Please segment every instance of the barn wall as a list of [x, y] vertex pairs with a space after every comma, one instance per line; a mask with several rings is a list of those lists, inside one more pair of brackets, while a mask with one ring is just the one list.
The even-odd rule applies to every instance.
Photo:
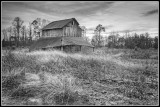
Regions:
[[91, 47], [86, 46], [82, 46], [81, 48], [81, 52], [85, 54], [89, 54], [93, 53], [93, 48]]
[[80, 27], [78, 25], [77, 32], [77, 37], [82, 37], [82, 31]]
[[69, 46], [65, 46], [63, 47], [63, 51], [68, 52], [66, 53], [70, 52], [68, 53], [74, 53], [82, 51], [81, 50], [81, 46], [75, 45], [71, 45]]
[[43, 31], [42, 35], [43, 34], [42, 36], [45, 37], [59, 37], [63, 35], [63, 33], [62, 29], [52, 29], [54, 30], [49, 30]]
[[91, 47], [86, 46], [82, 46], [74, 45], [75, 46], [72, 45], [70, 46], [65, 46], [63, 47], [63, 51], [64, 51], [68, 53], [68, 52], [70, 53], [74, 53], [81, 52], [79, 53], [89, 54], [93, 52], [93, 48]]
[[71, 22], [64, 27], [63, 30], [63, 35], [66, 36], [80, 37], [81, 37], [81, 32], [82, 34], [80, 27], [77, 25], [79, 24], [74, 21], [73, 21]]

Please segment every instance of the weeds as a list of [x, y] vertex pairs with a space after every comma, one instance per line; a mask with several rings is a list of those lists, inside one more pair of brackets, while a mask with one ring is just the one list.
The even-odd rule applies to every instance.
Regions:
[[[108, 57], [109, 54], [115, 54], [116, 58], [122, 56], [116, 56], [116, 54], [120, 52], [117, 50], [111, 50], [105, 51], [99, 50], [91, 55], [75, 54], [66, 54], [61, 52], [53, 51], [37, 51], [29, 53], [19, 52], [9, 52], [4, 55], [2, 61], [2, 90], [3, 98], [5, 98], [4, 102], [9, 103], [15, 105], [14, 100], [19, 101], [21, 105], [86, 105], [90, 105], [90, 95], [88, 91], [93, 91], [96, 93], [100, 93], [101, 87], [98, 85], [92, 83], [96, 82], [102, 85], [103, 93], [107, 95], [104, 96], [108, 96], [108, 93], [119, 93], [130, 99], [128, 101], [129, 105], [134, 105], [153, 104], [157, 104], [156, 99], [157, 92], [158, 88], [157, 75], [157, 71], [150, 62], [144, 63], [145, 66], [139, 68], [134, 66], [119, 65], [118, 61], [122, 59], [113, 59], [113, 56], [109, 58]], [[140, 54], [136, 52], [130, 55], [132, 59], [135, 54], [136, 58], [140, 58], [145, 59], [150, 57], [150, 53], [140, 55]], [[123, 100], [123, 98], [118, 98], [114, 97], [110, 99], [112, 102], [116, 101]], [[88, 89], [86, 89], [82, 86], [88, 85], [83, 81], [89, 81]], [[127, 51], [126, 51], [125, 55], [121, 55], [126, 58]], [[84, 90], [87, 90], [86, 94], [81, 94], [85, 92]], [[122, 54], [125, 50], [120, 50]], [[96, 92], [93, 87], [97, 88]], [[151, 101], [154, 103], [146, 103]], [[126, 105], [127, 101], [124, 102]], [[139, 103], [142, 101], [144, 103]], [[115, 60], [115, 62], [111, 61]]]

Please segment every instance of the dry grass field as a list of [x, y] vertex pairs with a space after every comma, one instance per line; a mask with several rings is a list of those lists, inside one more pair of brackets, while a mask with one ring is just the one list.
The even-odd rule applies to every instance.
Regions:
[[1, 72], [2, 76], [2, 105], [158, 105], [158, 96], [159, 98], [158, 90], [159, 86], [158, 85], [158, 51], [150, 49], [151, 50], [138, 50], [138, 51], [123, 49], [114, 49], [100, 48], [89, 54], [77, 53], [74, 54], [57, 51], [40, 51], [28, 52], [27, 49], [16, 50], [10, 52], [6, 50], [3, 50], [2, 55], [2, 68]]

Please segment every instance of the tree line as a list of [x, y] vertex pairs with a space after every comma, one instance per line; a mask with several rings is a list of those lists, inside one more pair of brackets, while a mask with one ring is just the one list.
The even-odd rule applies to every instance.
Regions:
[[112, 32], [108, 35], [110, 36], [105, 36], [105, 37], [100, 34], [103, 32], [105, 32], [105, 27], [104, 27], [100, 24], [97, 26], [96, 26], [94, 35], [91, 40], [91, 44], [95, 46], [96, 47], [103, 47], [103, 46], [111, 48], [120, 48], [137, 49], [137, 48], [146, 49], [153, 48], [158, 49], [158, 36], [154, 37], [155, 38], [150, 37], [150, 34], [148, 32], [140, 34], [134, 33], [130, 34], [130, 32], [129, 31], [125, 31], [123, 36], [122, 36], [117, 32]]
[[3, 47], [8, 46], [13, 46], [17, 47], [22, 46], [26, 46], [31, 44], [41, 36], [42, 34], [41, 28], [42, 28], [47, 25], [47, 24], [51, 22], [50, 21], [45, 19], [37, 18], [31, 22], [27, 23], [29, 24], [28, 26], [24, 25], [24, 21], [19, 17], [15, 17], [12, 22], [10, 27], [6, 28], [2, 30], [3, 38], [2, 43]]
[[[130, 34], [129, 31], [125, 31], [124, 34], [126, 35], [120, 36], [121, 35], [117, 32], [110, 32], [109, 36], [107, 36], [103, 37], [100, 33], [105, 32], [105, 27], [104, 27], [100, 24], [95, 28], [94, 33], [94, 35], [91, 40], [91, 44], [95, 46], [96, 47], [101, 47], [103, 46], [111, 48], [127, 48], [132, 49], [137, 48], [146, 49], [153, 48], [158, 49], [158, 36], [154, 37], [156, 38], [151, 38], [149, 35], [149, 33], [140, 34], [134, 33], [135, 34]], [[22, 46], [26, 46], [30, 45], [42, 35], [42, 31], [41, 29], [45, 26], [50, 23], [50, 21], [45, 19], [37, 18], [31, 22], [30, 21], [28, 26], [24, 25], [24, 21], [19, 17], [15, 17], [13, 21], [11, 26], [7, 28], [2, 30], [3, 37], [2, 45], [3, 47], [8, 46], [15, 46], [17, 47]], [[82, 37], [87, 41], [89, 41], [88, 37], [86, 36], [86, 32], [87, 28], [84, 26], [80, 26], [82, 30]]]

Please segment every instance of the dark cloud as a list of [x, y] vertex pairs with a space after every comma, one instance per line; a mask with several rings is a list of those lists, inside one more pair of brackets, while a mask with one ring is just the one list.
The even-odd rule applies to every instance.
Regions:
[[127, 33], [131, 32], [135, 32], [144, 31], [148, 31], [148, 28], [138, 28], [140, 29], [136, 28], [138, 29], [129, 29], [118, 31], [120, 33], [124, 33], [129, 32]]
[[23, 10], [26, 8], [35, 10], [45, 13], [52, 14], [56, 14], [61, 15], [59, 14], [63, 15], [61, 14], [70, 15], [80, 15], [78, 16], [84, 15], [82, 16], [93, 14], [99, 11], [101, 11], [105, 9], [110, 7], [114, 2], [88, 2], [90, 1], [86, 2], [70, 2], [70, 3], [63, 1], [65, 2], [58, 3], [60, 2], [7, 2], [3, 3], [3, 7], [7, 9], [10, 9], [11, 10], [13, 6], [14, 8], [12, 9], [15, 9], [19, 11], [23, 11], [21, 10], [19, 10], [15, 8], [18, 7], [20, 9], [20, 7], [24, 9]]
[[5, 9], [6, 10], [10, 12], [14, 12], [18, 11], [23, 12], [23, 11], [27, 12], [31, 12], [27, 10], [31, 9], [29, 7], [28, 9], [27, 2], [26, 3], [24, 2], [3, 2], [2, 5], [2, 13]]
[[73, 14], [84, 16], [92, 15], [96, 13], [97, 12], [101, 11], [102, 12], [106, 9], [112, 6], [114, 2], [85, 2], [87, 3], [83, 3], [77, 4], [77, 6], [81, 6], [83, 8], [80, 8], [70, 13]]
[[116, 31], [120, 33], [133, 32], [138, 30], [136, 29], [131, 29], [133, 30], [129, 29], [125, 29], [125, 30]]
[[10, 12], [20, 12], [24, 13], [29, 12], [27, 13], [32, 12], [34, 11], [35, 13], [36, 11], [39, 12], [48, 14], [53, 15], [57, 13], [61, 14], [61, 13], [58, 9], [60, 6], [57, 4], [54, 5], [53, 2], [49, 4], [46, 2], [4, 2], [2, 5], [2, 9], [4, 10], [8, 10]]
[[149, 16], [155, 14], [159, 13], [158, 12], [158, 9], [153, 9], [155, 10], [151, 10], [145, 13], [143, 13], [143, 16]]
[[149, 29], [143, 28], [139, 29], [127, 29], [115, 31], [107, 32], [104, 34], [109, 34], [114, 32], [115, 33], [129, 33], [141, 31], [147, 31]]

